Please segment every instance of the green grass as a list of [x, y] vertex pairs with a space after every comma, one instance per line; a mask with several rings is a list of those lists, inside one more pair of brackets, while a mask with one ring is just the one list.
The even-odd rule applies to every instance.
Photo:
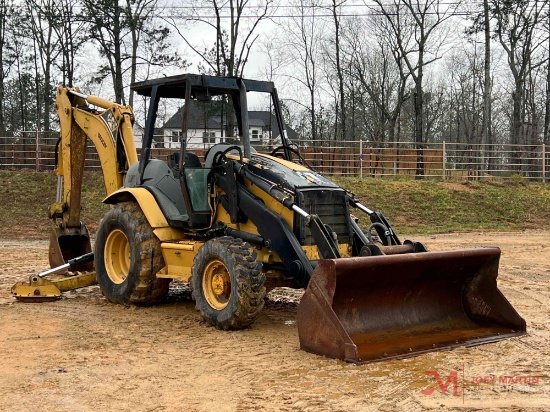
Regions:
[[483, 230], [519, 230], [531, 228], [548, 228], [550, 224], [550, 186], [546, 185], [513, 181], [507, 182], [444, 182], [429, 180], [402, 180], [363, 178], [334, 178], [334, 181], [351, 191], [369, 208], [382, 211], [398, 232], [411, 234]]
[[[55, 202], [56, 193], [57, 177], [54, 172], [8, 171], [0, 171], [0, 196], [2, 200], [2, 206], [0, 210], [0, 237], [7, 238], [21, 238], [46, 239], [49, 235], [50, 222], [48, 216], [48, 210], [51, 203]], [[81, 221], [86, 223], [91, 232], [94, 234], [101, 217], [109, 208], [100, 202], [105, 196], [102, 174], [97, 172], [85, 172], [82, 190], [82, 200]]]
[[[530, 184], [517, 180], [506, 182], [441, 182], [430, 180], [351, 178], [335, 177], [334, 181], [355, 193], [364, 205], [372, 209], [382, 211], [398, 233], [415, 234], [437, 233], [455, 231], [496, 230], [519, 230], [531, 228], [550, 228], [550, 185]], [[9, 171], [0, 171], [0, 194], [3, 203], [0, 209], [0, 238], [24, 238], [47, 239], [50, 225], [47, 210], [55, 198], [57, 178], [53, 172]], [[105, 194], [102, 176], [100, 172], [87, 172], [84, 179], [82, 209], [82, 220], [94, 234], [100, 219], [107, 209], [101, 202]], [[366, 224], [365, 218], [361, 223]]]

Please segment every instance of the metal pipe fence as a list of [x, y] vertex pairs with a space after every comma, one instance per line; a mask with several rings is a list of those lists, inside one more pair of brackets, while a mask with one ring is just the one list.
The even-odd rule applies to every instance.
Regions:
[[[303, 157], [311, 167], [323, 174], [356, 177], [420, 176], [435, 179], [477, 179], [484, 180], [522, 178], [532, 181], [545, 182], [550, 181], [550, 154], [548, 145], [470, 144], [445, 142], [416, 144], [408, 142], [368, 142], [360, 140], [346, 141], [323, 141], [302, 140], [293, 142], [299, 147]], [[22, 133], [17, 136], [0, 136], [0, 169], [27, 169], [39, 171], [51, 170], [55, 167], [56, 149], [58, 138], [57, 134], [32, 131]], [[90, 142], [87, 148], [86, 159], [87, 170], [100, 170], [100, 161], [94, 146]], [[164, 160], [176, 149], [158, 147], [151, 149], [152, 156]], [[269, 153], [270, 147], [256, 147], [257, 151]], [[202, 159], [207, 149], [194, 150]]]

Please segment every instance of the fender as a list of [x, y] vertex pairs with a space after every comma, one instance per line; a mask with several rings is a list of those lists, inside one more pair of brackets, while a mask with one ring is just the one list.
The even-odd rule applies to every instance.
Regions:
[[156, 236], [162, 241], [168, 241], [184, 238], [184, 233], [177, 229], [170, 227], [167, 220], [154, 196], [146, 188], [140, 187], [134, 188], [122, 188], [114, 192], [103, 200], [103, 203], [112, 205], [123, 202], [130, 201], [136, 201], [139, 205]]

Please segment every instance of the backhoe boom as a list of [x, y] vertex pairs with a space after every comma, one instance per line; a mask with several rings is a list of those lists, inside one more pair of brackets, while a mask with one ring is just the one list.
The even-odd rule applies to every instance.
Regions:
[[[82, 185], [88, 137], [98, 153], [105, 185], [106, 195], [113, 193], [123, 185], [125, 175], [129, 166], [137, 161], [137, 156], [132, 129], [134, 115], [130, 106], [123, 106], [95, 96], [82, 94], [78, 88], [58, 87], [56, 99], [56, 110], [60, 120], [60, 137], [58, 145], [57, 165], [58, 185], [62, 185], [62, 191], [58, 186], [58, 194], [63, 194], [50, 207], [50, 216], [53, 224], [50, 239], [50, 266], [55, 267], [62, 265], [67, 261], [91, 251], [88, 229], [80, 220]], [[89, 106], [93, 105], [103, 110], [94, 109]], [[91, 269], [91, 263], [85, 267]]]

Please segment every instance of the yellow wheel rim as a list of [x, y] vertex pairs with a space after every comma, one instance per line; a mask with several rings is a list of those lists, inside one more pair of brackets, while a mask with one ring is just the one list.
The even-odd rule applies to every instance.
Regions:
[[130, 244], [125, 234], [121, 230], [117, 229], [110, 232], [105, 242], [104, 253], [105, 265], [107, 273], [112, 282], [116, 284], [121, 284], [127, 278], [130, 266]]
[[223, 310], [228, 304], [231, 292], [231, 279], [228, 271], [225, 265], [219, 260], [216, 259], [209, 262], [206, 266], [202, 281], [202, 285], [205, 297], [209, 305], [216, 310]]

